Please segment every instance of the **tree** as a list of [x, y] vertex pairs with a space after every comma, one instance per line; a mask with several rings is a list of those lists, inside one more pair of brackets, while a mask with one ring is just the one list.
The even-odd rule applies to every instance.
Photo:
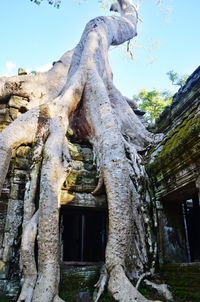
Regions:
[[156, 90], [148, 91], [146, 89], [142, 89], [137, 96], [133, 97], [137, 99], [139, 104], [139, 108], [145, 111], [146, 111], [146, 118], [149, 122], [154, 123], [166, 106], [170, 105], [172, 100], [172, 96], [170, 92], [166, 91], [162, 92]]
[[188, 75], [187, 74], [181, 75], [180, 75], [176, 72], [173, 70], [171, 70], [167, 72], [167, 74], [169, 78], [173, 85], [176, 85], [181, 87], [182, 88], [188, 78]]
[[[23, 269], [24, 281], [18, 301], [48, 302], [63, 301], [58, 297], [59, 274], [59, 252], [58, 248], [59, 232], [59, 201], [61, 187], [71, 169], [71, 160], [68, 145], [67, 130], [72, 128], [76, 136], [80, 135], [92, 144], [99, 173], [99, 182], [93, 194], [97, 194], [104, 182], [108, 200], [109, 220], [109, 231], [106, 252], [105, 269], [101, 276], [98, 286], [97, 302], [108, 278], [108, 290], [116, 301], [136, 301], [145, 302], [150, 301], [142, 296], [137, 289], [139, 283], [144, 276], [152, 273], [155, 265], [156, 246], [152, 238], [152, 228], [153, 222], [149, 213], [153, 212], [148, 191], [148, 179], [142, 161], [141, 152], [153, 142], [154, 136], [146, 130], [144, 126], [129, 105], [127, 101], [113, 84], [112, 73], [108, 59], [108, 49], [110, 45], [118, 45], [130, 40], [137, 35], [137, 27], [138, 15], [136, 8], [127, 0], [120, 0], [111, 8], [120, 12], [120, 16], [98, 17], [92, 20], [86, 25], [79, 43], [73, 50], [65, 53], [53, 66], [48, 72], [8, 78], [0, 78], [0, 98], [6, 100], [12, 95], [22, 96], [28, 99], [27, 110], [0, 133], [0, 192], [10, 164], [12, 150], [22, 145], [31, 144], [33, 148], [33, 155], [29, 181], [26, 186], [24, 201], [24, 211], [21, 250], [21, 258]], [[37, 240], [38, 251], [37, 256], [34, 251]], [[40, 192], [38, 199], [36, 192]]]

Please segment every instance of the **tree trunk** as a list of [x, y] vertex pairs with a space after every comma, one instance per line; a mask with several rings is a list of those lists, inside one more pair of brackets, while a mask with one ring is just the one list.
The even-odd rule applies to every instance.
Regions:
[[[131, 4], [129, 0], [119, 0], [111, 7], [122, 16], [98, 17], [90, 21], [86, 26], [80, 41], [74, 50], [66, 53], [52, 68], [49, 72], [32, 76], [31, 75], [0, 79], [0, 98], [5, 99], [14, 94], [28, 98], [27, 112], [23, 114], [7, 127], [0, 135], [0, 188], [1, 190], [9, 166], [11, 155], [11, 150], [23, 144], [34, 144], [34, 152], [32, 168], [29, 181], [26, 187], [23, 229], [21, 251], [21, 259], [25, 281], [18, 301], [32, 302], [41, 302], [62, 301], [58, 296], [59, 274], [59, 253], [58, 249], [59, 231], [58, 227], [60, 202], [59, 198], [62, 185], [70, 169], [70, 157], [67, 144], [66, 134], [68, 127], [73, 128], [74, 132], [80, 134], [92, 144], [101, 176], [95, 193], [104, 182], [108, 199], [109, 221], [109, 230], [106, 251], [106, 271], [108, 275], [108, 290], [116, 301], [150, 301], [139, 293], [134, 285], [142, 274], [152, 269], [152, 262], [154, 258], [154, 250], [151, 238], [151, 227], [148, 218], [148, 210], [150, 206], [147, 188], [148, 182], [140, 153], [153, 141], [153, 136], [145, 128], [128, 103], [126, 98], [114, 87], [112, 80], [112, 73], [108, 60], [108, 50], [111, 45], [118, 45], [130, 40], [137, 35], [137, 27], [138, 15], [135, 6]], [[104, 277], [99, 285], [100, 291], [97, 301], [106, 282]], [[38, 245], [38, 259], [34, 259], [34, 252], [36, 240]], [[39, 189], [39, 201], [36, 202], [36, 193]], [[26, 235], [30, 232], [31, 236]]]

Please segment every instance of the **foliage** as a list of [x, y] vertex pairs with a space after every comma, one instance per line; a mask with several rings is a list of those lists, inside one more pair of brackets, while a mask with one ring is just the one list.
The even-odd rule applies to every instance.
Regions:
[[[137, 96], [134, 96], [134, 99], [138, 100], [140, 109], [146, 111], [146, 120], [152, 123], [156, 122], [155, 121], [166, 106], [170, 105], [172, 101], [172, 94], [168, 91], [161, 92], [155, 89], [151, 91], [147, 91], [146, 89], [142, 89]], [[173, 85], [177, 85], [181, 87], [183, 87], [183, 86], [188, 78], [188, 74], [181, 75], [174, 71], [175, 70], [171, 70], [167, 72], [168, 76]]]
[[[61, 0], [47, 0], [49, 4], [54, 5], [54, 7], [59, 8], [61, 3]], [[38, 5], [40, 5], [43, 0], [30, 0], [33, 2], [37, 4]]]
[[167, 74], [169, 78], [173, 85], [177, 85], [178, 86], [183, 87], [183, 86], [188, 78], [188, 75], [187, 74], [181, 75], [174, 71], [175, 70], [171, 70], [167, 72]]
[[142, 110], [146, 111], [146, 118], [148, 122], [154, 123], [155, 121], [166, 106], [171, 104], [172, 98], [172, 97], [171, 93], [167, 91], [161, 92], [156, 90], [148, 91], [146, 89], [142, 89], [137, 96], [133, 97], [139, 101], [139, 108]]
[[[112, 0], [98, 0], [98, 1], [102, 7], [103, 8], [108, 8], [108, 6], [112, 4], [112, 3], [116, 1]], [[61, 4], [62, 0], [46, 0], [50, 5], [54, 5], [54, 7], [59, 8]], [[154, 0], [156, 5], [160, 6], [162, 4], [163, 0]], [[40, 5], [43, 0], [29, 0], [37, 4], [38, 5]], [[140, 0], [138, 0], [137, 3], [140, 4]]]

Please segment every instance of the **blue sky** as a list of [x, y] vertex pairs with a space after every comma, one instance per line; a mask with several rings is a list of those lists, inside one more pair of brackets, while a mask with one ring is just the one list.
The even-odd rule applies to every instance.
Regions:
[[[134, 60], [128, 59], [124, 46], [111, 49], [109, 57], [114, 74], [114, 82], [121, 92], [129, 97], [139, 92], [141, 88], [165, 90], [173, 88], [168, 79], [166, 72], [172, 69], [181, 74], [190, 74], [197, 68], [200, 63], [200, 41], [199, 37], [200, 31], [200, 0], [164, 0], [164, 8], [155, 7], [155, 0], [142, 0], [140, 8], [140, 17], [144, 20], [138, 24], [138, 35], [135, 47], [134, 56]], [[30, 70], [42, 70], [60, 57], [65, 51], [74, 47], [79, 40], [83, 29], [85, 25], [90, 19], [100, 15], [111, 14], [101, 9], [98, 0], [82, 0], [80, 5], [77, 0], [63, 0], [60, 9], [56, 9], [44, 2], [39, 6], [35, 5], [29, 0], [7, 0], [1, 2], [0, 15], [0, 35], [1, 39], [0, 52], [0, 75], [8, 74], [6, 75], [16, 74], [18, 66]]]

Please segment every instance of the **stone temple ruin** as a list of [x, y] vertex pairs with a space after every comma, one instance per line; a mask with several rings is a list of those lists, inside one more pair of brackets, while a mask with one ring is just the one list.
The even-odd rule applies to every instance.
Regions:
[[[189, 78], [184, 86], [175, 95], [171, 106], [165, 109], [157, 122], [155, 131], [164, 133], [164, 139], [149, 151], [149, 159], [146, 166], [151, 181], [152, 195], [156, 205], [157, 217], [158, 269], [162, 277], [172, 288], [175, 294], [186, 301], [200, 301], [200, 193], [200, 82], [200, 66]], [[60, 290], [64, 298], [67, 291], [69, 301], [77, 301], [77, 297], [91, 290], [98, 279], [99, 270], [104, 259], [104, 252], [106, 243], [107, 223], [107, 210], [106, 195], [104, 191], [98, 196], [94, 196], [90, 193], [95, 189], [97, 182], [97, 175], [96, 168], [93, 162], [93, 155], [91, 146], [82, 141], [77, 141], [71, 136], [70, 150], [74, 164], [74, 169], [64, 184], [61, 195], [60, 236], [60, 251], [62, 264], [61, 269], [61, 286]], [[31, 146], [25, 145], [18, 148], [12, 155], [12, 160], [0, 199], [0, 298], [3, 294], [15, 299], [18, 293], [20, 284], [20, 257], [19, 252], [23, 210], [23, 199], [26, 182], [29, 176], [30, 159], [32, 155]], [[10, 123], [19, 115], [26, 111], [27, 100], [17, 96], [13, 96], [0, 105], [0, 131]]]
[[153, 193], [156, 203], [158, 218], [158, 233], [159, 255], [160, 268], [162, 271], [166, 281], [171, 284], [177, 294], [187, 297], [185, 301], [200, 301], [200, 288], [199, 284], [200, 274], [200, 190], [200, 103], [200, 67], [198, 67], [188, 79], [185, 86], [177, 92], [173, 98], [172, 105], [164, 111], [157, 122], [156, 131], [164, 133], [164, 138], [161, 143], [157, 145], [155, 149], [150, 151], [150, 161], [148, 164], [149, 175], [151, 176]]

